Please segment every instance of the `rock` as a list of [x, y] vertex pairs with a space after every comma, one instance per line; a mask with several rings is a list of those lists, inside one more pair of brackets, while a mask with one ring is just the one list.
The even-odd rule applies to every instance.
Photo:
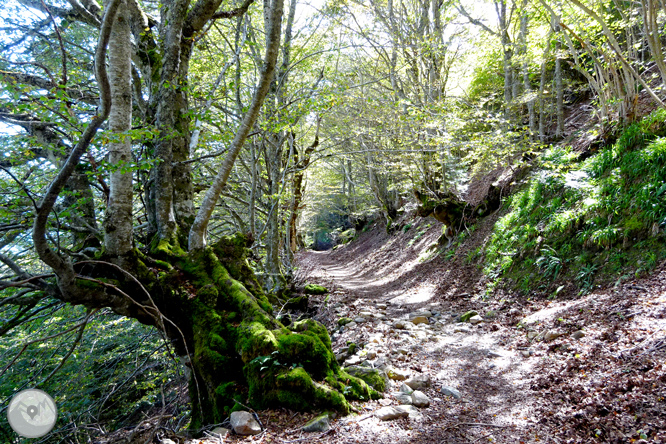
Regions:
[[229, 429], [228, 429], [221, 427], [215, 427], [211, 432], [212, 434], [222, 436], [220, 437], [224, 437], [229, 433]]
[[575, 339], [580, 339], [587, 335], [585, 333], [585, 332], [581, 330], [578, 330], [572, 334], [572, 337]]
[[469, 311], [464, 314], [460, 316], [459, 321], [462, 322], [468, 322], [471, 317], [479, 315], [478, 314], [478, 312], [471, 310], [473, 311]]
[[392, 326], [397, 329], [405, 329], [406, 327], [405, 325], [406, 321], [402, 320], [397, 320], [393, 322]]
[[421, 419], [423, 416], [419, 410], [415, 407], [412, 405], [402, 405], [395, 407], [398, 411], [405, 412], [407, 413], [409, 418], [412, 419]]
[[307, 423], [302, 427], [302, 431], [310, 433], [317, 432], [324, 432], [330, 429], [330, 413], [324, 413], [314, 418]]
[[344, 361], [346, 367], [359, 365], [363, 360], [360, 356], [356, 355], [350, 357]]
[[359, 316], [363, 317], [364, 318], [371, 318], [373, 317], [373, 313], [369, 311], [361, 311], [360, 313], [359, 311]]
[[350, 318], [346, 317], [341, 317], [337, 322], [339, 326], [344, 326], [354, 321]]
[[388, 406], [387, 407], [383, 407], [374, 412], [374, 415], [381, 420], [384, 421], [392, 420], [400, 418], [408, 417], [409, 413], [406, 411], [398, 409], [394, 407]]
[[405, 405], [409, 405], [412, 404], [412, 396], [411, 394], [401, 393], [396, 393], [395, 395], [394, 393], [394, 398], [401, 404]]
[[536, 338], [538, 335], [538, 333], [534, 331], [528, 331], [527, 334], [527, 338], [528, 340], [532, 340]]
[[411, 319], [411, 318], [418, 317], [422, 316], [427, 318], [432, 317], [432, 312], [428, 310], [422, 310], [418, 311], [410, 313], [408, 317]]
[[400, 393], [409, 394], [410, 396], [412, 392], [413, 393], [414, 390], [408, 385], [404, 383], [403, 383], [398, 389]]
[[489, 310], [485, 315], [486, 318], [495, 318], [497, 314], [498, 313], [494, 310]]
[[441, 389], [441, 393], [448, 396], [452, 396], [457, 399], [460, 399], [462, 396], [460, 392], [456, 389], [452, 387], [447, 386], [443, 386]]
[[358, 324], [366, 322], [368, 320], [364, 317], [359, 317], [361, 316], [354, 318], [353, 322], [354, 322]]
[[395, 350], [395, 353], [404, 355], [408, 355], [409, 353], [409, 351], [407, 349], [403, 348], [399, 348]]
[[548, 342], [548, 341], [552, 341], [563, 335], [563, 333], [558, 331], [548, 331], [543, 335], [543, 339]]
[[345, 368], [346, 372], [361, 379], [376, 390], [380, 392], [384, 391], [388, 382], [388, 378], [385, 371], [367, 366], [353, 366]]
[[236, 434], [243, 435], [255, 435], [261, 433], [261, 427], [257, 421], [254, 418], [252, 414], [246, 411], [237, 411], [231, 413], [230, 418], [230, 423], [233, 430]]
[[428, 317], [424, 316], [416, 316], [412, 318], [409, 321], [416, 325], [421, 324], [428, 324], [429, 322]]
[[422, 392], [418, 390], [415, 390], [411, 395], [412, 401], [412, 405], [413, 405], [419, 408], [426, 408], [430, 406], [430, 399]]
[[465, 326], [457, 326], [454, 328], [454, 332], [457, 333], [468, 333], [471, 331], [469, 327]]
[[409, 370], [405, 370], [392, 368], [388, 370], [387, 374], [390, 379], [398, 381], [403, 381], [407, 379], [410, 375], [411, 372]]
[[384, 303], [376, 303], [376, 307], [379, 309], [386, 309], [388, 306], [388, 304]]
[[432, 384], [430, 378], [427, 374], [416, 374], [405, 381], [405, 385], [409, 386], [412, 390], [417, 390], [428, 387]]
[[491, 358], [503, 357], [502, 356], [504, 355], [496, 351], [491, 350], [487, 351], [487, 356]]
[[469, 318], [469, 322], [474, 325], [484, 322], [484, 319], [479, 315], [475, 315]]
[[533, 353], [529, 350], [523, 350], [520, 352], [523, 357], [527, 358]]
[[305, 294], [318, 295], [322, 295], [328, 293], [328, 290], [324, 287], [319, 285], [313, 284], [309, 284], [305, 285], [304, 290], [303, 290]]
[[374, 350], [368, 350], [366, 356], [367, 359], [370, 360], [374, 360], [377, 356], [377, 352]]

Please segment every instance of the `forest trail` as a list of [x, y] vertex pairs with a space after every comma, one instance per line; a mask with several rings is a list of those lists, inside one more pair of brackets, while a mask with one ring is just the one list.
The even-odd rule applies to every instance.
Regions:
[[[339, 442], [414, 443], [471, 442], [531, 442], [541, 434], [535, 431], [534, 400], [530, 395], [529, 384], [535, 363], [525, 359], [517, 349], [505, 347], [510, 341], [504, 330], [496, 329], [488, 321], [475, 324], [455, 322], [462, 311], [437, 300], [435, 285], [423, 276], [423, 282], [412, 289], [403, 289], [402, 281], [414, 279], [414, 262], [398, 257], [393, 260], [372, 262], [359, 257], [347, 262], [339, 260], [341, 255], [334, 252], [305, 252], [298, 260], [306, 268], [309, 281], [328, 285], [332, 290], [328, 305], [332, 307], [322, 320], [334, 328], [340, 316], [355, 320], [332, 335], [334, 353], [344, 359], [344, 366], [369, 365], [387, 371], [391, 379], [383, 400], [364, 404], [361, 419], [353, 416], [339, 420], [340, 433], [347, 437]], [[372, 415], [383, 407], [399, 405], [399, 389], [403, 382], [392, 378], [400, 376], [429, 380], [429, 385], [421, 389], [430, 399], [430, 407], [413, 410], [411, 417], [394, 421], [383, 421]], [[413, 325], [409, 319], [430, 311], [429, 322]], [[344, 355], [350, 341], [359, 345], [359, 353]], [[373, 436], [371, 442], [361, 437]], [[390, 248], [383, 251], [390, 256]]]
[[[399, 387], [404, 383], [391, 377], [383, 400], [359, 404], [361, 415], [342, 418], [334, 423], [335, 432], [306, 442], [445, 443], [494, 442], [499, 443], [538, 442], [636, 442], [642, 434], [654, 438], [654, 442], [665, 442], [666, 419], [663, 414], [666, 374], [664, 366], [666, 322], [666, 264], [662, 264], [654, 275], [575, 299], [556, 301], [531, 300], [499, 292], [488, 299], [475, 295], [483, 286], [483, 277], [465, 262], [463, 253], [478, 244], [488, 234], [483, 224], [454, 255], [431, 255], [428, 248], [437, 238], [440, 229], [420, 220], [410, 235], [407, 231], [388, 234], [378, 228], [333, 251], [300, 253], [297, 279], [327, 286], [332, 291], [316, 316], [332, 331], [333, 349], [344, 367], [369, 366], [431, 382], [422, 390], [430, 400], [430, 407], [413, 410], [411, 417], [386, 422], [374, 417], [381, 407], [400, 405]], [[482, 317], [477, 324], [459, 322], [461, 314], [474, 310]], [[416, 325], [406, 322], [425, 311], [429, 322]], [[342, 317], [355, 320], [340, 328], [337, 321]], [[359, 346], [354, 354], [349, 352], [349, 343]]]

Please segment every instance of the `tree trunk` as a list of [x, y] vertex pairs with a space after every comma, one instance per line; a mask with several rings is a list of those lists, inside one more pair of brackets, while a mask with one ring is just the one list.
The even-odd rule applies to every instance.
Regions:
[[126, 133], [131, 129], [132, 109], [131, 66], [131, 38], [128, 12], [126, 2], [123, 0], [113, 25], [108, 48], [109, 64], [108, 68], [112, 99], [108, 125], [113, 138], [109, 145], [109, 163], [112, 167], [109, 189], [110, 189], [105, 224], [105, 249], [110, 255], [121, 257], [127, 254], [133, 247], [132, 212], [133, 206], [131, 137]]

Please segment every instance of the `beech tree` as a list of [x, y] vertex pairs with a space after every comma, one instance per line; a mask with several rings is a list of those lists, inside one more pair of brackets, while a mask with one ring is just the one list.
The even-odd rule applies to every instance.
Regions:
[[[265, 40], [259, 78], [247, 108], [236, 122], [235, 136], [226, 148], [224, 162], [200, 200], [195, 194], [191, 164], [192, 130], [200, 138], [191, 117], [188, 72], [198, 41], [220, 20], [245, 15], [253, 0], [233, 7], [216, 0], [172, 0], [160, 3], [158, 9], [145, 8], [136, 0], [107, 0], [103, 6], [92, 0], [65, 5], [22, 0], [21, 5], [36, 12], [38, 19], [15, 29], [25, 31], [13, 48], [21, 56], [3, 62], [2, 81], [14, 93], [2, 107], [1, 120], [25, 129], [29, 150], [14, 149], [12, 158], [3, 164], [3, 172], [15, 182], [16, 198], [34, 203], [34, 215], [25, 214], [18, 225], [3, 221], [3, 242], [15, 242], [19, 231], [31, 226], [30, 238], [20, 237], [22, 245], [35, 253], [18, 257], [0, 256], [13, 275], [0, 279], [4, 302], [17, 307], [11, 327], [35, 315], [42, 300], [50, 298], [95, 309], [103, 306], [162, 330], [191, 371], [192, 427], [221, 421], [237, 402], [247, 402], [258, 408], [279, 405], [301, 410], [316, 407], [350, 411], [349, 399], [367, 399], [377, 393], [364, 382], [342, 371], [331, 351], [331, 341], [324, 327], [311, 319], [284, 326], [273, 317], [274, 296], [264, 293], [246, 259], [253, 236], [241, 233], [209, 240], [206, 229], [237, 159], [269, 93], [277, 63], [281, 39], [283, 0], [266, 0], [263, 5]], [[54, 42], [42, 37], [46, 32], [56, 36], [59, 51], [46, 57], [32, 51], [41, 46], [52, 46]], [[70, 48], [83, 48], [84, 56], [77, 61], [77, 76], [71, 75]], [[101, 198], [106, 211], [103, 227], [97, 222], [94, 208]], [[39, 182], [31, 179], [31, 172], [40, 165], [45, 171]], [[141, 227], [134, 222], [137, 216], [146, 218]], [[74, 233], [68, 242], [60, 238], [67, 233]], [[90, 70], [94, 67], [95, 84], [91, 83]], [[136, 234], [145, 227], [146, 237]]]

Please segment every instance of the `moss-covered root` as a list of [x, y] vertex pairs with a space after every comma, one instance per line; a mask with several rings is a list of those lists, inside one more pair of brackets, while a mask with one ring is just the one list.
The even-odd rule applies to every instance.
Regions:
[[191, 256], [180, 264], [197, 290], [195, 296], [187, 295], [191, 309], [194, 349], [191, 366], [193, 370], [191, 393], [193, 405], [192, 428], [208, 423], [218, 422], [226, 417], [238, 401], [259, 408], [282, 406], [297, 410], [330, 409], [348, 413], [350, 409], [349, 400], [375, 398], [380, 395], [361, 380], [341, 370], [332, 352], [330, 338], [324, 326], [312, 320], [296, 322], [287, 329], [272, 316], [272, 308], [263, 294], [254, 295], [232, 276], [217, 258], [212, 248]]

